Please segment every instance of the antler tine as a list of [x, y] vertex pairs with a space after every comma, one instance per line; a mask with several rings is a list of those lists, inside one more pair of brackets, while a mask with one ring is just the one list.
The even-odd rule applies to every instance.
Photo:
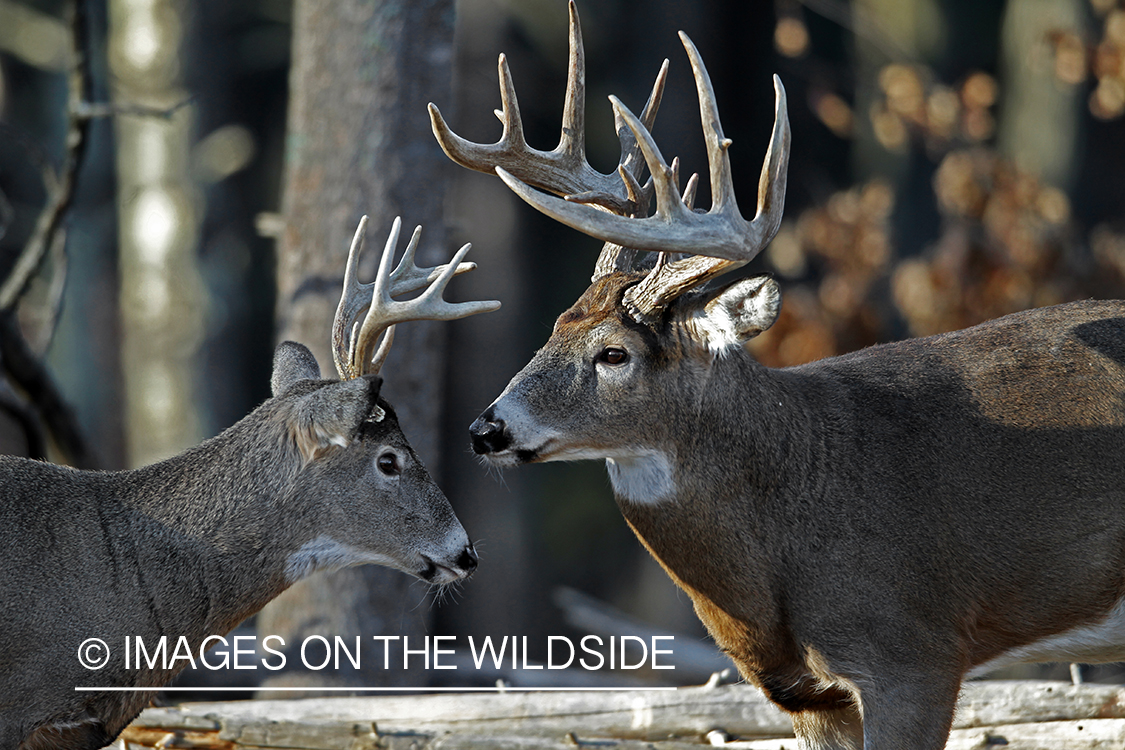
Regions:
[[698, 173], [693, 173], [684, 189], [682, 199], [683, 202], [688, 209], [693, 209], [698, 185]]
[[[341, 380], [378, 372], [389, 351], [396, 324], [414, 320], [452, 320], [498, 309], [499, 301], [446, 302], [441, 296], [452, 277], [475, 268], [475, 264], [462, 262], [472, 245], [463, 245], [450, 263], [431, 268], [419, 268], [413, 263], [421, 234], [421, 226], [415, 228], [402, 260], [392, 272], [391, 266], [401, 230], [401, 219], [396, 217], [384, 248], [376, 278], [372, 284], [361, 284], [355, 278], [367, 222], [366, 216], [361, 219], [350, 249], [343, 292], [333, 325], [334, 357]], [[397, 301], [392, 298], [424, 287], [425, 291], [413, 300]]]
[[692, 64], [707, 144], [713, 199], [711, 211], [697, 214], [684, 205], [668, 166], [647, 129], [617, 98], [610, 97], [615, 110], [635, 135], [653, 177], [657, 201], [657, 213], [644, 219], [615, 216], [572, 202], [561, 201], [520, 184], [512, 175], [498, 172], [513, 191], [538, 210], [567, 225], [610, 243], [638, 250], [687, 253], [721, 260], [702, 261], [691, 258], [664, 265], [626, 293], [625, 301], [637, 319], [652, 318], [676, 296], [720, 274], [747, 263], [763, 249], [780, 226], [785, 191], [790, 138], [785, 92], [779, 78], [775, 76], [775, 124], [760, 178], [756, 217], [748, 223], [740, 213], [734, 196], [728, 152], [730, 141], [723, 136], [709, 76], [696, 49], [682, 31], [681, 37]]
[[705, 137], [709, 168], [713, 210], [722, 210], [729, 202], [736, 205], [728, 150], [732, 142], [723, 135], [712, 83], [696, 47], [682, 30], [679, 35], [688, 55], [696, 85], [702, 126]]
[[556, 150], [573, 154], [585, 162], [585, 63], [584, 48], [576, 4], [571, 0], [568, 4], [568, 39], [569, 47], [567, 85], [564, 104], [559, 145]]
[[[557, 147], [548, 153], [532, 148], [525, 141], [510, 71], [505, 57], [500, 55], [499, 72], [503, 110], [499, 114], [505, 128], [499, 141], [493, 144], [476, 144], [454, 134], [434, 104], [429, 105], [432, 127], [439, 144], [451, 159], [462, 166], [488, 173], [501, 168], [539, 189], [583, 203], [593, 204], [623, 215], [642, 213], [647, 211], [647, 193], [643, 187], [638, 192], [643, 198], [639, 204], [632, 196], [632, 192], [616, 171], [604, 175], [590, 166], [585, 156], [585, 66], [580, 24], [576, 4], [569, 2], [570, 45], [567, 89], [562, 119], [562, 132]], [[638, 179], [642, 164], [635, 158], [635, 148], [627, 128], [619, 130], [622, 143], [621, 163]], [[645, 109], [647, 126], [651, 127], [662, 95], [667, 63], [664, 64]]]
[[503, 127], [500, 143], [506, 144], [509, 148], [526, 151], [527, 149], [514, 81], [505, 55], [501, 53], [498, 58], [498, 76], [501, 92], [501, 111], [497, 113], [501, 120]]
[[498, 77], [500, 85], [502, 109], [496, 112], [503, 126], [500, 140], [493, 144], [478, 144], [458, 136], [447, 124], [436, 105], [432, 102], [427, 105], [433, 131], [444, 152], [459, 165], [482, 172], [492, 172], [494, 164], [500, 161], [515, 161], [532, 158], [540, 153], [526, 145], [515, 88], [505, 54], [500, 54], [498, 61]]
[[[615, 127], [621, 146], [621, 155], [617, 171], [625, 188], [625, 202], [620, 202], [615, 196], [610, 199], [603, 193], [593, 190], [572, 194], [563, 195], [564, 199], [571, 202], [596, 205], [618, 215], [635, 216], [646, 216], [653, 188], [651, 180], [641, 187], [639, 180], [646, 165], [636, 138], [631, 130], [615, 111], [614, 115]], [[669, 68], [669, 61], [665, 58], [659, 71], [641, 116], [641, 120], [645, 128], [651, 130], [661, 102]]]
[[604, 240], [641, 250], [688, 253], [732, 260], [750, 261], [772, 237], [780, 221], [780, 208], [784, 198], [785, 176], [788, 158], [789, 131], [785, 95], [780, 79], [774, 76], [777, 98], [775, 127], [760, 183], [759, 211], [753, 222], [746, 222], [739, 213], [730, 182], [729, 157], [725, 152], [730, 142], [720, 136], [710, 139], [709, 160], [712, 165], [712, 190], [722, 201], [706, 213], [695, 213], [685, 207], [672, 178], [672, 173], [647, 129], [616, 97], [610, 97], [615, 109], [634, 132], [654, 180], [657, 203], [657, 214], [646, 218], [628, 218], [609, 214], [581, 204], [556, 199], [533, 190], [508, 172], [501, 175], [509, 187], [535, 208], [563, 223]]
[[[351, 357], [353, 329], [354, 321], [368, 303], [364, 301], [364, 286], [357, 281], [358, 260], [364, 246], [368, 218], [365, 214], [360, 220], [350, 245], [344, 278], [343, 289], [334, 318], [332, 330], [333, 356], [337, 372], [342, 380], [356, 377], [351, 368]], [[397, 231], [397, 226], [392, 232]]]
[[[646, 164], [641, 155], [640, 147], [631, 130], [615, 111], [615, 128], [621, 144], [622, 154], [617, 171], [625, 187], [627, 201], [622, 205], [608, 206], [601, 202], [603, 208], [623, 215], [634, 216], [647, 216], [654, 183], [651, 176], [644, 186], [640, 185], [639, 178]], [[637, 251], [608, 241], [600, 251], [591, 280], [595, 281], [613, 272], [631, 270]], [[651, 130], [661, 102], [669, 68], [669, 62], [666, 58], [663, 62], [641, 116], [641, 120], [647, 130]], [[565, 200], [578, 203], [600, 204], [599, 194], [587, 192], [575, 195], [564, 196]]]
[[[696, 255], [663, 266], [626, 292], [623, 301], [635, 319], [653, 319], [677, 297], [749, 262], [769, 243], [781, 225], [787, 179], [787, 170], [791, 135], [788, 120], [785, 90], [778, 76], [773, 76], [775, 92], [775, 123], [760, 177], [755, 218], [750, 223], [744, 220], [738, 210], [733, 190], [728, 152], [730, 141], [722, 136], [712, 89], [701, 59], [688, 38], [681, 32], [681, 37], [691, 58], [701, 102], [701, 113], [704, 123], [713, 117], [713, 128], [708, 131], [708, 151], [712, 185], [713, 205], [710, 212], [693, 216], [727, 216], [729, 231], [738, 232], [735, 257], [717, 255], [699, 248], [685, 247], [682, 251]], [[694, 195], [694, 186], [689, 182], [687, 193]], [[704, 105], [705, 92], [709, 102]]]
[[[391, 286], [391, 296], [397, 296], [409, 293], [433, 284], [438, 278], [450, 268], [450, 264], [444, 264], [434, 267], [423, 268], [416, 265], [415, 260], [416, 251], [419, 245], [421, 232], [421, 226], [417, 226], [414, 231], [402, 258], [389, 278]], [[459, 262], [452, 273], [456, 276], [475, 269], [478, 265], [473, 262]]]
[[[690, 225], [702, 226], [702, 215], [693, 213], [684, 206], [677, 187], [674, 183], [673, 170], [664, 159], [649, 132], [630, 110], [613, 95], [610, 99], [616, 113], [632, 130], [651, 173], [657, 200], [657, 213], [648, 218], [632, 218], [611, 214], [577, 202], [561, 200], [537, 191], [501, 167], [496, 168], [497, 173], [513, 191], [532, 206], [558, 221], [586, 233], [612, 243], [641, 250], [658, 251], [689, 252], [683, 245], [686, 228]], [[728, 252], [725, 247], [720, 247], [721, 251]]]

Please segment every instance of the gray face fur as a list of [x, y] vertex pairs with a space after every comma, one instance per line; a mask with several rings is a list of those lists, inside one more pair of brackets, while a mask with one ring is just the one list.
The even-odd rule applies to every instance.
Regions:
[[475, 553], [446, 498], [432, 480], [402, 433], [392, 407], [378, 396], [382, 379], [372, 375], [345, 381], [320, 381], [316, 361], [305, 347], [286, 341], [277, 350], [272, 384], [275, 400], [282, 403], [283, 422], [304, 463], [293, 485], [309, 510], [316, 509], [320, 519], [308, 525], [319, 532], [287, 560], [286, 575], [293, 582], [316, 570], [370, 562], [392, 567], [434, 583], [449, 583], [462, 577], [475, 567]]
[[559, 318], [551, 338], [471, 428], [474, 450], [495, 465], [507, 466], [544, 461], [606, 459], [614, 489], [626, 500], [655, 504], [674, 494], [675, 443], [693, 412], [691, 394], [722, 383], [709, 383], [713, 359], [724, 357], [771, 325], [779, 312], [780, 296], [776, 283], [768, 276], [756, 276], [729, 285], [716, 292], [678, 301], [662, 333], [632, 320], [618, 302], [631, 277], [623, 276], [597, 281], [570, 310]]
[[451, 583], [473, 572], [477, 555], [449, 504], [406, 441], [389, 404], [379, 398], [380, 378], [371, 376], [343, 382], [320, 380], [315, 358], [301, 345], [285, 343], [278, 348], [272, 382], [274, 397], [222, 434], [172, 459], [130, 472], [96, 473], [0, 456], [0, 527], [5, 535], [0, 575], [0, 627], [0, 748], [99, 748], [109, 743], [149, 700], [153, 693], [75, 692], [75, 686], [162, 686], [187, 662], [167, 670], [125, 670], [122, 657], [96, 672], [81, 667], [76, 656], [80, 643], [98, 637], [120, 651], [127, 635], [150, 643], [187, 637], [195, 654], [204, 637], [225, 634], [297, 580], [315, 571], [366, 563], [387, 565], [435, 584]]

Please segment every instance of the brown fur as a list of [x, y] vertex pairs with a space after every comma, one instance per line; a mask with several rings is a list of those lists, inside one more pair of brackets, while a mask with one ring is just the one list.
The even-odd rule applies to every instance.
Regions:
[[[966, 672], [1017, 647], [1103, 619], [1125, 595], [1125, 303], [1091, 301], [1020, 313], [959, 332], [890, 344], [785, 370], [765, 369], [736, 344], [717, 355], [707, 346], [719, 318], [699, 319], [709, 301], [736, 300], [742, 287], [682, 299], [651, 329], [632, 323], [620, 307], [621, 294], [637, 277], [618, 274], [596, 282], [557, 324], [551, 339], [473, 427], [501, 424], [506, 434], [473, 444], [501, 464], [648, 451], [670, 458], [674, 494], [649, 501], [617, 494], [621, 511], [645, 546], [692, 599], [709, 632], [749, 679], [794, 716], [803, 747], [940, 748], [945, 744], [960, 683]], [[603, 346], [625, 347], [631, 362], [616, 369], [596, 361]], [[773, 322], [768, 316], [740, 322], [743, 339]], [[1125, 633], [1119, 633], [1104, 658], [1116, 660], [1125, 652]]]

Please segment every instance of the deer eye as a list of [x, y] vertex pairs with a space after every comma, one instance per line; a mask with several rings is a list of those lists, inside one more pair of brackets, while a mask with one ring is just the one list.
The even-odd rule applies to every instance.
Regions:
[[401, 473], [401, 469], [398, 458], [393, 452], [388, 452], [379, 456], [376, 461], [376, 464], [381, 473], [388, 476], [396, 476]]
[[611, 365], [621, 365], [628, 361], [629, 357], [628, 353], [623, 349], [616, 347], [606, 347], [597, 356], [596, 361]]

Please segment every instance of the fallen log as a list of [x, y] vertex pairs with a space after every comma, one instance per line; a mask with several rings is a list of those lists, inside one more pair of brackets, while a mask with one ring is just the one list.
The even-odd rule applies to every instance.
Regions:
[[[129, 750], [176, 747], [209, 750], [478, 750], [488, 747], [515, 750], [574, 750], [578, 748], [673, 750], [710, 745], [757, 750], [795, 749], [790, 720], [756, 690], [744, 684], [659, 691], [513, 692], [242, 701], [186, 704], [176, 707], [147, 709], [121, 736]], [[1009, 750], [1088, 750], [1125, 747], [1125, 688], [1107, 685], [1030, 682], [984, 681], [965, 685], [948, 750], [1004, 746]]]

